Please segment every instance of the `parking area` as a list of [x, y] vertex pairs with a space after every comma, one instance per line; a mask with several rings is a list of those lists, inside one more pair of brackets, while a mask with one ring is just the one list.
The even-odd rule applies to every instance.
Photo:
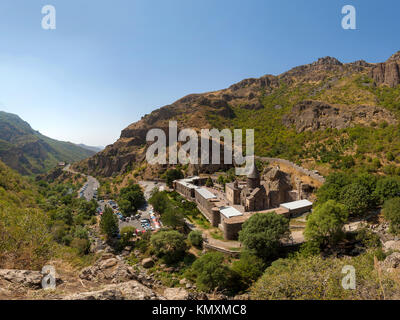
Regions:
[[161, 228], [161, 223], [155, 215], [152, 206], [147, 204], [136, 214], [129, 217], [124, 217], [120, 211], [118, 205], [115, 201], [111, 200], [102, 200], [97, 203], [99, 203], [98, 214], [101, 215], [104, 211], [106, 206], [111, 207], [114, 213], [118, 216], [119, 226], [120, 230], [125, 227], [131, 227], [135, 228], [137, 234], [145, 233], [147, 231], [156, 231]]

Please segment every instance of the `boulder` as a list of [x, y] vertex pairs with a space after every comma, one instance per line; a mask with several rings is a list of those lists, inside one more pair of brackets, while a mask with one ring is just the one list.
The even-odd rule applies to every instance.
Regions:
[[125, 283], [107, 285], [101, 290], [91, 292], [87, 292], [79, 293], [67, 296], [62, 299], [64, 300], [153, 300], [158, 299], [162, 300], [164, 298], [158, 295], [150, 289], [142, 285], [138, 282], [133, 280]]
[[189, 298], [189, 294], [185, 289], [181, 288], [168, 288], [164, 290], [164, 297], [168, 300], [186, 300]]
[[16, 270], [2, 269], [0, 272], [0, 280], [4, 280], [11, 283], [31, 288], [36, 289], [41, 289], [41, 283], [43, 276], [39, 271], [20, 270]]
[[398, 269], [400, 266], [400, 254], [399, 252], [395, 252], [387, 257], [386, 258], [381, 264], [382, 268], [388, 272], [394, 271], [392, 270], [394, 269]]
[[150, 268], [154, 266], [154, 260], [151, 258], [145, 258], [147, 259], [143, 259], [141, 264], [143, 264], [141, 265], [145, 268]]
[[99, 265], [100, 269], [108, 269], [114, 267], [118, 262], [118, 260], [114, 258], [112, 258], [107, 260], [106, 260]]
[[392, 241], [389, 241], [385, 242], [383, 246], [384, 246], [384, 250], [387, 251], [391, 250], [400, 251], [400, 241], [390, 240]]

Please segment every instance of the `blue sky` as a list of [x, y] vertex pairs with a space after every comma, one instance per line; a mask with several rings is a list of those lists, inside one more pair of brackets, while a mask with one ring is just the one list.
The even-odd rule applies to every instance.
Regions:
[[[265, 74], [279, 74], [295, 66], [312, 62], [319, 57], [331, 55], [346, 63], [361, 59], [371, 62], [381, 62], [400, 49], [399, 37], [400, 21], [398, 15], [400, 4], [398, 0], [371, 1], [367, 0], [246, 0], [115, 0], [111, 1], [91, 0], [2, 0], [0, 4], [0, 110], [16, 113], [42, 133], [57, 139], [92, 145], [106, 145], [114, 142], [119, 136], [122, 129], [159, 107], [169, 104], [187, 94], [218, 90], [249, 77], [259, 77]], [[357, 30], [342, 30], [341, 25], [341, 8], [349, 3], [357, 8]], [[41, 8], [48, 3], [56, 7], [57, 30], [43, 30], [41, 26]]]

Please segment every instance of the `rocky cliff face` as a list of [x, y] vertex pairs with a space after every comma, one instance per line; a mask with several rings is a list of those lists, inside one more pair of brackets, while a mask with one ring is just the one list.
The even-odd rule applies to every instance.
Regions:
[[[191, 94], [171, 104], [156, 110], [124, 129], [119, 140], [115, 143], [88, 160], [78, 164], [76, 167], [91, 174], [106, 176], [126, 172], [144, 161], [146, 149], [146, 133], [153, 128], [161, 128], [167, 133], [168, 121], [173, 120], [178, 122], [178, 128], [192, 128], [198, 130], [205, 128], [229, 128], [234, 129], [233, 124], [246, 121], [240, 117], [259, 117], [266, 113], [270, 118], [272, 114], [285, 114], [276, 120], [282, 125], [288, 127], [295, 126], [298, 132], [310, 130], [323, 130], [329, 128], [345, 128], [356, 124], [368, 125], [373, 121], [378, 123], [384, 120], [391, 124], [396, 123], [395, 116], [379, 106], [378, 98], [374, 98], [367, 101], [376, 101], [377, 105], [338, 105], [328, 104], [323, 101], [312, 101], [316, 95], [322, 92], [327, 92], [335, 85], [344, 79], [352, 81], [358, 77], [370, 77], [379, 85], [396, 86], [399, 82], [399, 53], [392, 56], [387, 62], [380, 64], [371, 64], [362, 60], [345, 64], [332, 57], [321, 58], [312, 63], [294, 68], [278, 76], [266, 75], [258, 79], [252, 78], [243, 80], [223, 90], [199, 94]], [[290, 99], [282, 104], [279, 100], [280, 95], [289, 93], [293, 94]], [[348, 87], [340, 88], [340, 93], [346, 96], [355, 95]], [[371, 96], [366, 85], [359, 90], [363, 90], [364, 95]], [[273, 112], [269, 110], [272, 102]], [[336, 90], [332, 96], [338, 95]], [[311, 88], [307, 92], [304, 88]]]
[[338, 129], [342, 129], [359, 124], [368, 125], [374, 122], [379, 123], [385, 121], [390, 124], [395, 124], [397, 121], [393, 114], [382, 108], [371, 106], [355, 106], [337, 107], [322, 102], [314, 101], [305, 101], [293, 107], [291, 113], [285, 116], [282, 122], [288, 127], [295, 126], [297, 132], [312, 131], [331, 128]]
[[370, 75], [374, 80], [377, 84], [384, 84], [389, 86], [393, 88], [400, 84], [400, 51], [390, 57], [387, 61], [383, 63], [379, 63], [371, 69]]

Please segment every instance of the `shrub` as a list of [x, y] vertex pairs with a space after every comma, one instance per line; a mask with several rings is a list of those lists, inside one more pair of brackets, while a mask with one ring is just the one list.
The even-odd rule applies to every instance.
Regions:
[[349, 214], [354, 215], [360, 215], [365, 214], [371, 202], [370, 197], [371, 193], [361, 184], [354, 183], [344, 187], [341, 192], [340, 197], [340, 202], [345, 205]]
[[341, 238], [342, 238], [343, 234], [342, 228], [347, 220], [348, 214], [346, 207], [344, 205], [340, 204], [333, 200], [330, 200], [325, 203], [317, 207], [308, 217], [306, 227], [304, 234], [306, 239], [309, 241], [315, 241], [316, 243], [323, 244], [334, 243]]
[[395, 233], [399, 233], [400, 229], [400, 197], [395, 197], [397, 198], [390, 199], [385, 201], [383, 208], [385, 219], [386, 219], [390, 222], [390, 226], [391, 232]]
[[289, 220], [282, 216], [273, 212], [271, 213], [263, 213], [265, 214], [258, 213], [250, 217], [243, 225], [242, 229], [239, 233], [239, 241], [243, 243], [246, 248], [253, 250], [258, 257], [265, 259], [267, 259], [276, 254], [279, 247], [280, 247], [282, 238], [288, 237], [289, 233]]
[[140, 207], [144, 205], [146, 201], [141, 187], [137, 184], [130, 183], [129, 187], [122, 188], [120, 192], [118, 203], [122, 213], [124, 216], [128, 216], [137, 211]]
[[188, 238], [189, 241], [191, 245], [196, 247], [201, 248], [203, 244], [203, 236], [201, 231], [193, 231], [189, 233]]
[[[268, 268], [263, 275], [250, 290], [250, 298], [258, 300], [279, 300], [283, 299], [296, 300], [377, 300], [383, 299], [383, 291], [387, 299], [392, 299], [398, 294], [399, 286], [396, 279], [392, 280], [387, 273], [378, 273], [374, 267], [374, 257], [383, 258], [381, 250], [374, 250], [353, 258], [347, 257], [340, 259], [331, 257], [325, 258], [318, 256], [311, 256], [306, 258], [298, 256], [294, 258], [277, 260]], [[344, 274], [342, 274], [343, 266], [350, 265], [356, 269], [357, 285], [355, 290], [346, 290], [341, 285]]]
[[375, 192], [374, 193], [374, 194], [382, 205], [386, 200], [396, 197], [400, 196], [400, 179], [397, 177], [386, 177], [379, 180], [378, 180]]
[[248, 251], [243, 251], [240, 257], [240, 260], [236, 261], [232, 264], [232, 270], [240, 276], [242, 290], [245, 290], [253, 284], [262, 274], [265, 268], [264, 263], [262, 260], [250, 252]]
[[206, 182], [206, 186], [209, 187], [213, 187], [214, 184], [211, 178], [212, 177], [208, 177], [207, 181]]
[[173, 183], [174, 180], [183, 179], [184, 177], [184, 176], [181, 170], [177, 169], [171, 169], [167, 170], [167, 171], [165, 175], [166, 177], [166, 182], [169, 187], [172, 187]]
[[71, 247], [77, 249], [77, 250], [80, 255], [84, 255], [88, 253], [90, 248], [90, 241], [86, 239], [76, 238], [74, 238], [71, 243]]
[[104, 234], [109, 238], [111, 238], [117, 234], [119, 230], [118, 219], [114, 213], [113, 212], [111, 208], [107, 207], [104, 211], [100, 222], [100, 228], [103, 233]]
[[171, 264], [180, 261], [184, 256], [187, 248], [186, 241], [185, 243], [186, 238], [180, 233], [176, 231], [161, 231], [151, 236], [151, 244], [154, 250], [155, 254], [164, 260], [167, 264]]
[[220, 290], [225, 289], [228, 284], [228, 280], [231, 275], [230, 269], [224, 264], [224, 258], [223, 254], [215, 252], [209, 252], [202, 256], [194, 262], [191, 269], [192, 273], [196, 280], [196, 284], [199, 289], [203, 291], [208, 292], [218, 288]]
[[165, 191], [161, 192], [157, 190], [158, 191], [153, 192], [151, 198], [150, 196], [149, 202], [153, 207], [155, 211], [161, 214], [163, 214], [167, 208], [170, 204], [170, 202], [167, 194]]
[[169, 206], [161, 216], [161, 220], [164, 225], [170, 227], [174, 229], [177, 229], [184, 226], [184, 216], [181, 209], [176, 207], [170, 206]]

